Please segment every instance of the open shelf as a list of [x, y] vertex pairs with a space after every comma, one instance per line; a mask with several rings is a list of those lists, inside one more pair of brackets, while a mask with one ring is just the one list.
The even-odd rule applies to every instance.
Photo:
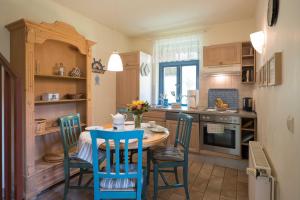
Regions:
[[[41, 133], [36, 133], [35, 137], [36, 136], [41, 136], [53, 133], [59, 132], [60, 131], [60, 127], [58, 126], [54, 127], [52, 127], [46, 128], [45, 132]], [[82, 126], [80, 127], [83, 127], [87, 125], [84, 123], [79, 124]]]
[[38, 78], [46, 78], [55, 79], [59, 79], [74, 80], [86, 80], [86, 77], [77, 77], [65, 76], [53, 75], [49, 75], [35, 74], [35, 77]]
[[88, 100], [86, 99], [61, 99], [63, 100], [48, 101], [35, 101], [35, 104], [56, 104], [65, 103], [80, 102]]

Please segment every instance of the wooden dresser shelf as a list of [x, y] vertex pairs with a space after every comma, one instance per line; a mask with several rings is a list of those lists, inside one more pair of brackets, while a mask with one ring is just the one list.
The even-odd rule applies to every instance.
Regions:
[[35, 101], [35, 104], [54, 104], [65, 103], [80, 102], [88, 100], [86, 99], [61, 99], [63, 100], [51, 101]]
[[46, 78], [55, 79], [59, 79], [74, 80], [86, 80], [86, 77], [77, 77], [65, 76], [53, 75], [49, 75], [35, 74], [35, 77], [38, 78]]
[[253, 58], [255, 56], [253, 55], [242, 55], [242, 58]]
[[[53, 133], [59, 132], [60, 131], [60, 127], [58, 126], [56, 127], [52, 127], [46, 128], [45, 132], [41, 133], [36, 133], [35, 137], [36, 136], [41, 136]], [[81, 127], [83, 127], [87, 125], [85, 123], [81, 123]]]

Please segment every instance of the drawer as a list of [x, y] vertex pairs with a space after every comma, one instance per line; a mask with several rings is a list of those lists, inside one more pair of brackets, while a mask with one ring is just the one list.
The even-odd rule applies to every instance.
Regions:
[[[179, 112], [166, 112], [166, 119], [169, 120], [177, 120], [178, 118], [178, 116]], [[195, 113], [187, 113], [187, 114], [192, 116], [193, 118], [193, 122], [199, 122], [199, 114]]]
[[165, 120], [166, 116], [166, 112], [162, 111], [151, 111], [144, 113], [143, 116], [149, 118], [157, 118], [163, 121]]

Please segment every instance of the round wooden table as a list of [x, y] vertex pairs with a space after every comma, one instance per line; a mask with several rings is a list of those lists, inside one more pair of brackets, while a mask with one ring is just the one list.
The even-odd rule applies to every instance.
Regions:
[[[156, 146], [160, 144], [165, 141], [169, 136], [169, 131], [165, 128], [164, 132], [157, 133], [150, 130], [147, 123], [142, 123], [142, 128], [140, 128], [144, 130], [143, 149], [147, 149], [151, 147]], [[80, 134], [78, 145], [78, 157], [91, 163], [92, 163], [92, 152], [91, 137], [89, 131], [85, 131]], [[99, 139], [97, 142], [100, 148], [105, 150], [105, 145], [104, 140]], [[133, 143], [129, 143], [128, 149], [137, 149], [137, 142], [131, 142]], [[126, 125], [124, 130], [132, 130], [134, 129], [134, 125]], [[106, 130], [112, 130], [112, 125], [106, 125], [102, 127]], [[114, 145], [112, 142], [110, 148], [112, 150], [114, 149]]]

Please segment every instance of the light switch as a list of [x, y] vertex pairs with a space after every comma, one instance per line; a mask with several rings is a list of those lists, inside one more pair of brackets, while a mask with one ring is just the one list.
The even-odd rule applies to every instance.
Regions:
[[287, 126], [288, 130], [292, 133], [294, 133], [294, 117], [290, 115], [289, 115], [287, 119]]

